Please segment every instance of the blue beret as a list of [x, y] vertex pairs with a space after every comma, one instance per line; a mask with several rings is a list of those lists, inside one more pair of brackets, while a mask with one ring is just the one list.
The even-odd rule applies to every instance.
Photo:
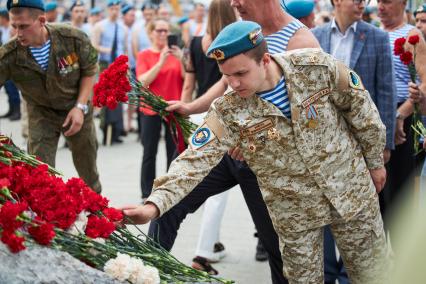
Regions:
[[305, 17], [311, 14], [314, 8], [315, 4], [314, 0], [281, 0], [283, 8], [292, 16], [298, 19]]
[[177, 21], [177, 22], [179, 25], [184, 23], [188, 21], [190, 19], [186, 16], [182, 16], [184, 17], [180, 17]]
[[115, 5], [119, 5], [121, 4], [121, 0], [108, 0], [107, 5], [109, 7]]
[[45, 6], [45, 11], [47, 12], [52, 11], [56, 9], [57, 9], [57, 4], [54, 0], [53, 2], [46, 3]]
[[9, 10], [12, 8], [17, 7], [21, 7], [38, 9], [44, 11], [45, 11], [45, 6], [43, 0], [8, 0], [7, 3], [7, 9]]
[[90, 10], [90, 15], [96, 15], [101, 13], [101, 9], [99, 7], [95, 7]]
[[73, 1], [73, 2], [71, 6], [70, 7], [71, 12], [75, 7], [80, 6], [85, 6], [85, 5], [84, 1], [80, 0], [77, 0]]
[[124, 15], [131, 10], [134, 9], [134, 6], [130, 4], [128, 4], [124, 5], [121, 9], [121, 13]]
[[426, 4], [422, 4], [424, 5], [419, 6], [414, 13], [414, 17], [415, 15], [416, 17], [417, 13], [426, 13]]
[[1, 9], [0, 7], [0, 16], [7, 16], [8, 14], [8, 10], [7, 9], [2, 7]]
[[264, 38], [263, 34], [262, 34], [260, 25], [254, 22], [248, 21], [237, 21], [225, 27], [217, 36], [210, 46], [207, 52], [207, 56], [214, 59], [219, 60], [223, 60], [242, 53], [249, 50], [254, 48], [263, 42]]

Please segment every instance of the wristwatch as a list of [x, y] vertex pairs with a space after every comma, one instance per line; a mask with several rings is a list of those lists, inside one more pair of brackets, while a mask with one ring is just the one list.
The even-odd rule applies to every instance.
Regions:
[[89, 109], [88, 105], [86, 104], [77, 103], [75, 106], [77, 108], [83, 111], [83, 114], [86, 115], [88, 113]]
[[402, 115], [398, 110], [396, 113], [396, 119], [404, 120], [406, 117]]

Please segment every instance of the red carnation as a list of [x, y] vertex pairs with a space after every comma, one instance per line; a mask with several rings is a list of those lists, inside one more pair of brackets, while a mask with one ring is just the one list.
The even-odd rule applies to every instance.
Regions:
[[105, 218], [99, 217], [94, 215], [90, 215], [92, 216], [89, 216], [88, 221], [85, 232], [88, 237], [95, 239], [100, 237], [104, 238], [108, 238], [115, 229], [115, 225], [111, 222], [110, 222]]
[[48, 223], [44, 223], [44, 224], [36, 226], [30, 227], [28, 230], [29, 233], [36, 242], [42, 245], [48, 246], [51, 242], [55, 236], [54, 226], [53, 225]]
[[418, 35], [413, 35], [408, 38], [408, 42], [413, 45], [417, 45], [415, 44], [419, 43], [420, 38], [419, 37]]
[[7, 178], [1, 178], [0, 181], [0, 189], [5, 188], [11, 187], [10, 186], [11, 184], [9, 179]]
[[8, 246], [11, 252], [13, 253], [17, 253], [25, 249], [24, 243], [25, 239], [22, 237], [17, 236], [14, 231], [5, 230], [2, 233], [1, 241]]
[[399, 46], [395, 45], [394, 48], [394, 55], [398, 56], [404, 53], [404, 51], [405, 51], [403, 46]]
[[400, 56], [400, 60], [401, 60], [403, 64], [408, 65], [412, 62], [413, 58], [413, 56], [411, 52], [407, 51], [403, 53]]
[[13, 203], [9, 201], [6, 201], [4, 205], [0, 208], [0, 227], [4, 230], [14, 231], [23, 225], [23, 221], [18, 221], [16, 220], [19, 215], [26, 210], [28, 206], [25, 202], [19, 203]]
[[406, 41], [407, 40], [403, 37], [396, 39], [394, 45], [395, 46], [401, 46], [403, 47]]
[[94, 95], [92, 100], [94, 105], [98, 107], [106, 106], [111, 109], [117, 108], [118, 103], [123, 102], [127, 102], [128, 98], [126, 94], [132, 89], [130, 85], [129, 81], [127, 77], [128, 67], [128, 57], [124, 55], [121, 55], [105, 70], [101, 73], [98, 83], [94, 87]]
[[105, 217], [110, 221], [113, 222], [117, 222], [122, 220], [123, 219], [123, 215], [122, 211], [118, 210], [114, 208], [107, 208], [102, 211], [102, 212]]

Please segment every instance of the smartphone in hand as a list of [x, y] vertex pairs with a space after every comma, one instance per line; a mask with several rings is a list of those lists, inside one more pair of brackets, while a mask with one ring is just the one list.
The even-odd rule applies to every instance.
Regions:
[[175, 45], [176, 47], [178, 44], [178, 39], [177, 35], [173, 34], [169, 34], [171, 35], [168, 35], [167, 39], [168, 43], [168, 47], [170, 48]]

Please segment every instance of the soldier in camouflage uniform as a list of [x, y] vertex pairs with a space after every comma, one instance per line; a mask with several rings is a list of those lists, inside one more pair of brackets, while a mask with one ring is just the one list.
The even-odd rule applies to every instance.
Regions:
[[[230, 148], [238, 146], [242, 149], [246, 161], [257, 177], [262, 194], [280, 239], [280, 245], [284, 262], [284, 272], [290, 283], [323, 283], [323, 226], [330, 224], [352, 283], [385, 283], [386, 243], [376, 190], [380, 190], [384, 185], [386, 173], [383, 163], [383, 154], [386, 132], [375, 106], [357, 74], [319, 49], [302, 49], [274, 55], [265, 54], [267, 48], [258, 24], [252, 22], [242, 21], [230, 25], [221, 32], [209, 48], [208, 54], [219, 61], [220, 69], [233, 89], [213, 103], [204, 122], [195, 132], [190, 140], [190, 147], [173, 162], [167, 175], [155, 180], [153, 192], [144, 206], [125, 208], [124, 213], [140, 224], [164, 213], [190, 192], [222, 158], [223, 154]], [[284, 76], [291, 109], [291, 117], [287, 117], [279, 107], [257, 95], [263, 91], [273, 89]]]
[[[11, 18], [11, 25], [17, 30], [17, 36], [0, 48], [0, 86], [7, 80], [12, 80], [21, 92], [28, 104], [29, 131], [28, 146], [29, 152], [40, 157], [43, 161], [54, 167], [58, 141], [61, 133], [65, 136], [73, 157], [74, 164], [80, 176], [94, 191], [101, 192], [101, 187], [96, 165], [97, 147], [98, 147], [92, 113], [92, 108], [88, 106], [95, 75], [97, 71], [97, 53], [84, 33], [67, 25], [47, 24], [44, 12], [44, 3], [40, 0], [8, 0], [7, 5]], [[50, 38], [50, 49], [46, 71], [29, 48], [43, 46], [47, 44]]]

